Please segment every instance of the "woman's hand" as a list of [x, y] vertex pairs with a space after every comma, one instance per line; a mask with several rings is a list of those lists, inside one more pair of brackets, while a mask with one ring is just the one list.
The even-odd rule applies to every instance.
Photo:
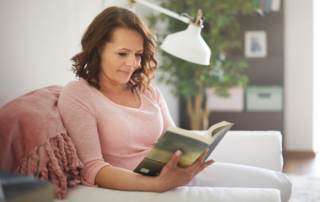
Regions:
[[213, 161], [215, 160], [211, 160], [204, 162], [204, 158], [208, 150], [207, 148], [196, 161], [190, 166], [186, 168], [182, 168], [177, 165], [178, 162], [182, 156], [182, 152], [179, 150], [174, 154], [170, 160], [163, 168], [159, 176], [156, 177], [157, 179], [158, 192], [163, 192], [168, 190], [179, 186], [183, 186], [187, 184], [200, 172], [208, 166], [215, 162]]

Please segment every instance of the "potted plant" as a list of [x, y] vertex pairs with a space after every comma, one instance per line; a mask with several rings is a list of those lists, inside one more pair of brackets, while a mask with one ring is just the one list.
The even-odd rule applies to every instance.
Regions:
[[[242, 15], [252, 14], [260, 8], [256, 0], [208, 0], [186, 1], [179, 0], [175, 1], [170, 1], [162, 0], [160, 5], [177, 13], [187, 13], [192, 16], [196, 16], [199, 8], [201, 8], [205, 19], [203, 28], [201, 34], [211, 50], [210, 66], [205, 66], [196, 64], [182, 60], [160, 50], [162, 60], [162, 64], [158, 67], [162, 72], [159, 81], [167, 84], [173, 86], [173, 92], [176, 96], [180, 96], [185, 99], [192, 130], [206, 130], [208, 127], [208, 119], [210, 111], [208, 110], [206, 100], [206, 88], [214, 88], [217, 95], [228, 97], [228, 89], [234, 86], [245, 87], [248, 82], [248, 77], [240, 72], [249, 66], [245, 61], [232, 60], [228, 58], [228, 52], [236, 48], [242, 47], [240, 42], [236, 37], [241, 28], [237, 19], [237, 14], [241, 13]], [[157, 31], [160, 45], [165, 35], [186, 29], [186, 24], [170, 17], [162, 14], [148, 16], [149, 26]], [[165, 28], [157, 29], [160, 21], [166, 24]]]

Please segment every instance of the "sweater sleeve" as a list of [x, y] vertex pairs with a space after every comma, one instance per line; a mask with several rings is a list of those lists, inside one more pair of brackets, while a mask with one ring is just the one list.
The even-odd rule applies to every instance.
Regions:
[[163, 130], [161, 134], [161, 136], [163, 135], [170, 125], [171, 126], [176, 127], [174, 122], [173, 121], [169, 111], [168, 108], [167, 104], [160, 90], [153, 84], [155, 87], [155, 97], [156, 101], [158, 104], [160, 108], [162, 116], [163, 122]]
[[84, 163], [84, 168], [80, 171], [81, 183], [88, 186], [97, 186], [95, 183], [95, 178], [97, 174], [102, 167], [110, 165], [104, 161], [102, 156], [96, 118], [96, 110], [95, 103], [91, 94], [90, 87], [80, 81], [72, 81], [64, 87], [58, 101], [58, 109], [65, 127], [75, 146], [79, 159]]

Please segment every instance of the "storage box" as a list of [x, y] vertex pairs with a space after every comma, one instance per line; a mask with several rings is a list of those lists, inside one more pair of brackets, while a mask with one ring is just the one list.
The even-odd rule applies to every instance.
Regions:
[[240, 112], [244, 110], [244, 89], [242, 88], [234, 87], [228, 90], [230, 96], [226, 98], [224, 97], [219, 96], [215, 94], [215, 90], [213, 88], [209, 89], [207, 89], [207, 102], [209, 110], [214, 111], [233, 111]]
[[246, 90], [246, 110], [249, 111], [270, 111], [277, 112], [282, 111], [283, 107], [283, 88], [280, 86], [249, 86]]

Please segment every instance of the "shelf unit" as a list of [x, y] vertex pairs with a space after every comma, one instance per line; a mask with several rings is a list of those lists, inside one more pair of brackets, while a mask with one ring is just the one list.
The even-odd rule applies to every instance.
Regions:
[[[284, 86], [284, 21], [283, 4], [280, 12], [275, 12], [265, 13], [264, 17], [257, 13], [251, 16], [243, 16], [239, 15], [238, 17], [241, 27], [241, 31], [239, 35], [239, 39], [244, 45], [244, 36], [245, 31], [264, 30], [267, 34], [267, 57], [263, 58], [246, 58], [244, 55], [244, 48], [235, 50], [230, 53], [230, 59], [239, 59], [244, 60], [251, 66], [243, 72], [249, 77], [249, 85], [278, 86]], [[283, 110], [280, 112], [249, 112], [245, 110], [242, 112], [211, 112], [209, 119], [209, 125], [225, 120], [236, 123], [231, 130], [279, 130], [283, 135], [285, 134], [284, 127], [284, 115]], [[181, 98], [180, 101], [180, 126], [186, 129], [190, 129], [189, 119], [186, 110], [186, 102]]]

